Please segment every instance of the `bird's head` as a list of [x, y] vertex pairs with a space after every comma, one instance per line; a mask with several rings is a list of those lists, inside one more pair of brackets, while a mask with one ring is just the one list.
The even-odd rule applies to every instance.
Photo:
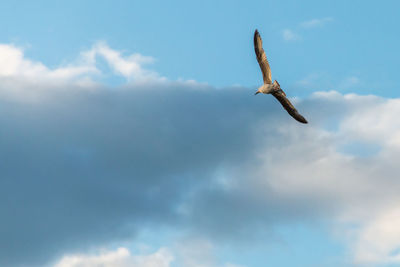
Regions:
[[265, 93], [265, 85], [263, 85], [259, 87], [255, 93], [255, 95], [259, 94], [260, 93]]

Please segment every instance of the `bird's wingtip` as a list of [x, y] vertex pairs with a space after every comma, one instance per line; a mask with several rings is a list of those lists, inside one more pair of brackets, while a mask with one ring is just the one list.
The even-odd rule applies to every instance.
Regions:
[[308, 122], [304, 117], [300, 117], [302, 118], [298, 119], [298, 121], [304, 124], [308, 124]]
[[304, 124], [308, 124], [308, 121], [300, 114], [296, 111], [294, 112], [296, 113], [292, 115], [291, 113], [292, 117], [293, 117], [299, 122]]

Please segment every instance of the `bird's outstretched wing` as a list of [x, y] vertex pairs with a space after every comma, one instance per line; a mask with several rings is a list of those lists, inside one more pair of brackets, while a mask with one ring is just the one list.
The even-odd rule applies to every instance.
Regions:
[[301, 115], [298, 112], [295, 108], [287, 98], [285, 93], [281, 89], [272, 93], [272, 94], [281, 104], [292, 117], [298, 121], [302, 123], [308, 123], [306, 119]]
[[264, 50], [263, 49], [262, 44], [262, 40], [259, 33], [258, 34], [258, 30], [255, 30], [254, 37], [254, 45], [256, 57], [262, 72], [263, 76], [264, 83], [268, 84], [272, 83], [271, 72], [269, 64]]

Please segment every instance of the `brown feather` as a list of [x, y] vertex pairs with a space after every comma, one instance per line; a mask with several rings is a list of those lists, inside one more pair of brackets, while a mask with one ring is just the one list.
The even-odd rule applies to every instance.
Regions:
[[302, 123], [308, 123], [306, 119], [301, 115], [298, 112], [295, 108], [287, 98], [284, 92], [280, 89], [272, 93], [272, 94], [281, 104], [285, 109], [293, 118]]
[[258, 34], [258, 30], [256, 30], [254, 34], [254, 45], [256, 57], [262, 72], [264, 83], [268, 84], [272, 83], [271, 72], [269, 64], [264, 50], [262, 46], [262, 40], [259, 33]]

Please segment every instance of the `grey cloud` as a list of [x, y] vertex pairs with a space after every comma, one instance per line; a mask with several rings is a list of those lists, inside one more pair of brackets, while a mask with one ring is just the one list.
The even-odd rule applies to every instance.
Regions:
[[[38, 92], [33, 101], [2, 97], [0, 108], [0, 176], [0, 211], [2, 219], [0, 223], [0, 264], [41, 264], [62, 252], [116, 239], [126, 239], [134, 235], [138, 225], [176, 223], [181, 219], [177, 208], [185, 195], [199, 184], [207, 183], [213, 170], [222, 163], [239, 162], [251, 153], [256, 145], [253, 128], [257, 122], [267, 119], [274, 108], [278, 108], [279, 103], [272, 104], [273, 99], [253, 97], [252, 91], [244, 89], [231, 89], [217, 90], [213, 88], [170, 83], [169, 85], [139, 86], [123, 88], [97, 88], [93, 91], [73, 87], [52, 89], [46, 88]], [[22, 90], [38, 90], [33, 86], [27, 85]]]
[[[367, 207], [372, 215], [382, 206], [395, 203], [400, 185], [394, 177], [398, 171], [394, 161], [399, 151], [387, 145], [383, 140], [397, 140], [395, 135], [383, 139], [372, 139], [366, 134], [350, 127], [370, 109], [386, 110], [386, 100], [377, 97], [345, 96], [333, 92], [314, 95], [295, 105], [311, 121], [309, 126], [300, 125], [289, 116], [271, 96], [255, 97], [252, 89], [240, 88], [217, 89], [203, 85], [167, 82], [150, 85], [132, 85], [115, 88], [96, 86], [89, 89], [74, 85], [54, 88], [46, 85], [19, 84], [19, 94], [11, 93], [10, 83], [2, 82], [0, 102], [0, 223], [0, 265], [14, 266], [40, 266], [65, 254], [114, 241], [131, 239], [144, 227], [169, 227], [192, 231], [192, 234], [219, 240], [253, 238], [277, 223], [328, 218], [335, 220], [340, 217], [355, 219], [366, 218], [362, 212]], [[379, 145], [383, 150], [378, 154], [363, 158], [337, 151], [339, 146], [356, 139]], [[394, 113], [390, 108], [398, 107], [390, 102], [388, 115]], [[376, 136], [387, 126], [379, 125]], [[372, 123], [366, 120], [360, 130]], [[29, 99], [23, 96], [23, 92], [30, 93]], [[378, 120], [369, 114], [370, 121]], [[383, 184], [380, 175], [385, 175]]]

